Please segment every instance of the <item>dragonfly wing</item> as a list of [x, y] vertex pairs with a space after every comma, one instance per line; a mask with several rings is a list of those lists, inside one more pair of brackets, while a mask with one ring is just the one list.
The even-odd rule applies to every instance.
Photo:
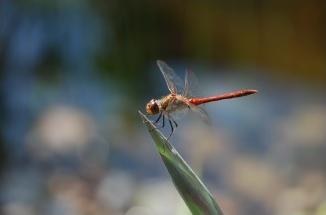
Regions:
[[175, 74], [174, 70], [170, 67], [164, 62], [160, 60], [157, 60], [157, 64], [161, 71], [163, 75], [169, 90], [171, 93], [176, 94], [178, 93], [178, 89], [177, 87], [182, 85], [182, 79], [178, 76]]
[[178, 120], [183, 118], [189, 111], [189, 109], [187, 108], [182, 108], [184, 109], [179, 109], [175, 111], [167, 113], [173, 118], [173, 119]]
[[192, 97], [197, 94], [198, 94], [199, 90], [199, 86], [197, 77], [195, 75], [192, 71], [187, 69], [186, 72], [184, 87], [183, 95], [188, 98], [191, 97]]
[[189, 106], [192, 111], [193, 112], [199, 116], [202, 121], [209, 125], [211, 124], [210, 118], [209, 117], [206, 111], [203, 107], [201, 107], [191, 104], [189, 104]]
[[190, 88], [190, 84], [188, 78], [189, 80], [189, 76], [190, 70], [186, 70], [185, 81], [183, 95], [187, 97], [190, 93], [189, 94]]

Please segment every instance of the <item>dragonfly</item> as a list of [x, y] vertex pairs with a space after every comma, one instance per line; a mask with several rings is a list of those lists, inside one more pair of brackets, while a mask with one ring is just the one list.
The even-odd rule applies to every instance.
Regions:
[[[168, 138], [169, 139], [175, 130], [178, 126], [178, 125], [174, 118], [175, 115], [180, 112], [184, 112], [190, 110], [200, 116], [203, 121], [209, 123], [209, 118], [206, 111], [203, 109], [202, 105], [208, 103], [228, 99], [236, 98], [245, 96], [257, 93], [257, 90], [249, 89], [244, 89], [225, 93], [212, 96], [204, 97], [192, 97], [192, 85], [195, 79], [194, 73], [187, 69], [184, 81], [174, 72], [174, 70], [163, 61], [157, 59], [157, 64], [164, 78], [170, 93], [160, 99], [151, 99], [146, 105], [146, 110], [147, 114], [152, 115], [158, 115], [157, 119], [152, 123], [157, 124], [162, 118], [162, 124], [161, 128], [165, 127], [165, 120], [167, 119], [171, 128], [171, 132]], [[179, 86], [183, 85], [183, 87]]]

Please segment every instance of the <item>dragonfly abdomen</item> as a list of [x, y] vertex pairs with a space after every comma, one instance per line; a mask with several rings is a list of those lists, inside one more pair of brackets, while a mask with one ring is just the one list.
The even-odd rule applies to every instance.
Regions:
[[198, 105], [210, 102], [217, 101], [221, 100], [235, 98], [250, 95], [258, 92], [256, 91], [258, 90], [238, 90], [240, 91], [236, 91], [219, 95], [215, 96], [200, 98], [193, 98], [189, 99], [189, 102], [195, 105]]

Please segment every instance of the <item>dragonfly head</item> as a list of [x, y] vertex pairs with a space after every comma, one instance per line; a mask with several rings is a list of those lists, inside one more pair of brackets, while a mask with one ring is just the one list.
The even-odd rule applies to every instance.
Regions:
[[147, 103], [146, 108], [146, 112], [151, 115], [153, 115], [158, 114], [160, 110], [158, 109], [160, 109], [158, 104], [156, 100], [152, 99], [153, 100], [149, 100], [151, 101]]

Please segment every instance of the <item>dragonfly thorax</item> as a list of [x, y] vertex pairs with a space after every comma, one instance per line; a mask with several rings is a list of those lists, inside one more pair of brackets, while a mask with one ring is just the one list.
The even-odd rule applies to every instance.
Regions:
[[151, 115], [154, 115], [159, 113], [160, 112], [160, 108], [157, 100], [153, 99], [151, 100], [149, 100], [151, 101], [147, 103], [146, 108], [146, 112]]

